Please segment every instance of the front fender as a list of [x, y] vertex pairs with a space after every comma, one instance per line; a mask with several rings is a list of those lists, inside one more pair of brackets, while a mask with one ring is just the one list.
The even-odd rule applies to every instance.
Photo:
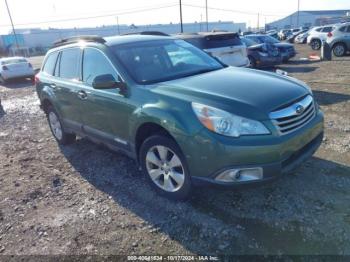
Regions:
[[175, 107], [167, 104], [163, 103], [152, 104], [148, 104], [134, 111], [131, 123], [130, 124], [130, 135], [135, 146], [136, 142], [136, 136], [138, 131], [144, 124], [148, 124], [150, 123], [158, 125], [166, 130], [176, 141], [183, 153], [187, 152], [186, 147], [191, 145], [193, 139], [188, 139], [195, 136], [203, 127], [194, 114], [190, 103], [182, 102], [178, 102]]

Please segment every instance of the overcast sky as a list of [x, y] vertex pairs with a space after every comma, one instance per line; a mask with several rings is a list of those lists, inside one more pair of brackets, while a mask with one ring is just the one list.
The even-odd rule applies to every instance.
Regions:
[[[101, 25], [116, 24], [118, 18], [120, 24], [134, 24], [177, 23], [179, 22], [179, 11], [178, 0], [102, 0], [95, 1], [85, 0], [7, 0], [11, 11], [14, 23], [17, 28], [41, 28], [54, 27], [58, 28], [100, 26]], [[208, 0], [208, 6], [220, 9], [229, 9], [236, 12], [231, 12], [209, 9], [209, 21], [216, 21], [220, 20], [225, 21], [246, 22], [248, 26], [256, 27], [258, 18], [257, 12], [260, 12], [260, 26], [264, 25], [265, 21], [269, 22], [285, 16], [296, 11], [298, 0], [293, 0]], [[300, 10], [350, 9], [350, 0], [300, 0]], [[205, 7], [205, 0], [182, 0], [183, 6], [183, 22], [191, 22], [205, 20], [205, 9], [200, 7]], [[0, 33], [7, 33], [10, 29], [10, 22], [5, 4], [5, 0], [0, 0]], [[94, 17], [94, 18], [78, 20], [70, 20], [68, 19], [85, 18], [88, 17]], [[48, 22], [46, 21], [61, 20], [56, 22]], [[66, 19], [70, 21], [60, 21]]]

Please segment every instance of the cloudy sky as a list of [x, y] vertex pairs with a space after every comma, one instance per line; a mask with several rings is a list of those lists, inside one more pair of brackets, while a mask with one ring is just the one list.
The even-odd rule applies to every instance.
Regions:
[[[120, 24], [133, 24], [179, 23], [179, 0], [102, 0], [97, 1], [81, 0], [7, 0], [9, 5], [16, 28], [43, 28], [54, 27], [58, 28], [100, 26], [101, 25], [116, 24], [118, 19]], [[209, 21], [223, 21], [246, 22], [248, 26], [256, 27], [259, 14], [260, 12], [260, 25], [283, 17], [297, 10], [298, 0], [246, 0], [242, 1], [228, 0], [208, 0], [209, 12]], [[183, 6], [183, 22], [205, 21], [205, 0], [182, 0]], [[300, 10], [350, 9], [350, 0], [300, 0]], [[5, 0], [0, 0], [0, 34], [10, 31], [10, 22], [5, 4]]]

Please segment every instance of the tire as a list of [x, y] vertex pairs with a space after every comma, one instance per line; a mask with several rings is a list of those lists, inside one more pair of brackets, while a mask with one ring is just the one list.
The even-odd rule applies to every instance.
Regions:
[[318, 39], [313, 39], [310, 43], [312, 49], [315, 50], [319, 50], [321, 48], [321, 44], [322, 44], [320, 40]]
[[67, 145], [73, 143], [76, 139], [76, 135], [74, 134], [69, 133], [65, 132], [61, 121], [59, 116], [55, 110], [52, 106], [49, 106], [46, 110], [46, 114], [49, 126], [53, 136], [60, 145]]
[[187, 163], [185, 158], [179, 147], [174, 140], [165, 136], [159, 135], [149, 137], [145, 140], [140, 149], [139, 158], [142, 170], [148, 182], [155, 191], [166, 198], [174, 200], [186, 200], [190, 195], [192, 187]]
[[338, 57], [341, 57], [345, 55], [347, 51], [346, 46], [342, 43], [338, 43], [334, 45], [332, 49], [334, 55]]
[[6, 84], [6, 80], [0, 75], [0, 84]]
[[250, 56], [248, 56], [248, 58], [250, 62], [250, 67], [252, 68], [256, 68], [256, 61], [254, 57]]

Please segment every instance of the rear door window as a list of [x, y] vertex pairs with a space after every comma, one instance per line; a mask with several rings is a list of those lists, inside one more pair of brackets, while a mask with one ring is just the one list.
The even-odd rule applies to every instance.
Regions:
[[72, 80], [79, 80], [80, 78], [79, 68], [80, 56], [81, 52], [79, 48], [72, 48], [64, 50], [61, 53], [59, 74], [61, 78]]
[[49, 75], [53, 75], [58, 55], [58, 52], [56, 52], [49, 54], [49, 56], [47, 58], [43, 68], [43, 72], [44, 72]]
[[348, 27], [344, 26], [340, 28], [339, 31], [344, 32], [345, 32], [347, 28]]

